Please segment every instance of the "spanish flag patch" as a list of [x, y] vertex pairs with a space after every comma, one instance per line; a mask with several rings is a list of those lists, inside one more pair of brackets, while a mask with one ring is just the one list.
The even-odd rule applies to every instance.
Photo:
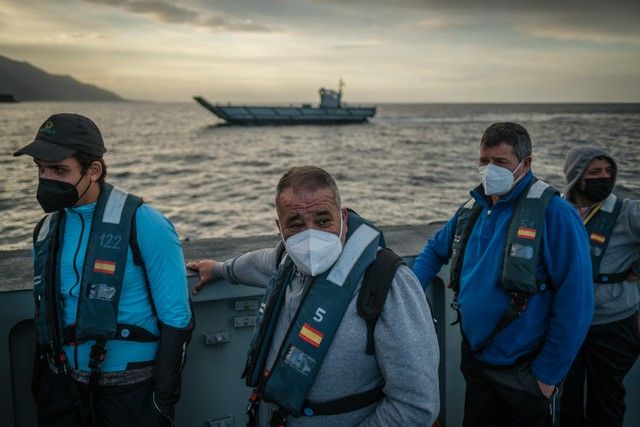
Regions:
[[112, 261], [98, 260], [96, 260], [94, 266], [94, 272], [107, 274], [112, 275], [115, 273], [116, 265], [116, 263]]
[[602, 244], [604, 243], [606, 239], [605, 236], [597, 233], [591, 233], [590, 238], [590, 240], [597, 243]]
[[520, 227], [517, 231], [517, 237], [520, 238], [532, 240], [535, 240], [536, 236], [536, 230], [532, 228]]
[[317, 348], [319, 347], [322, 341], [324, 334], [321, 332], [313, 328], [309, 325], [305, 323], [301, 329], [299, 333], [299, 337], [308, 343]]

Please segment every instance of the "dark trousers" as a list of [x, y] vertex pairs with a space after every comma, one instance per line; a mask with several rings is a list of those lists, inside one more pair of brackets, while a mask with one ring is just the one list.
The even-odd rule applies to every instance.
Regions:
[[148, 426], [152, 427], [171, 426], [171, 420], [158, 412], [154, 407], [152, 396], [153, 390], [153, 379], [133, 384], [117, 386], [106, 386], [98, 387], [95, 397], [91, 404], [89, 386], [72, 380], [63, 374], [55, 374], [51, 370], [46, 369], [37, 393], [36, 400], [38, 420], [38, 425], [45, 427], [73, 427], [80, 426], [121, 427]]
[[[622, 426], [625, 412], [625, 388], [622, 381], [634, 364], [640, 352], [640, 333], [638, 329], [638, 313], [632, 316], [612, 323], [591, 326], [581, 349], [567, 378], [564, 395], [562, 400], [563, 412], [561, 420], [563, 426]], [[586, 381], [586, 406], [585, 403], [585, 379]]]
[[558, 422], [555, 418], [559, 410], [559, 386], [551, 399], [547, 399], [542, 393], [530, 369], [531, 361], [526, 361], [507, 367], [498, 367], [486, 364], [476, 359], [466, 344], [463, 344], [461, 364], [461, 369], [466, 382], [464, 417], [463, 427], [504, 427], [509, 426], [518, 427], [551, 426]]

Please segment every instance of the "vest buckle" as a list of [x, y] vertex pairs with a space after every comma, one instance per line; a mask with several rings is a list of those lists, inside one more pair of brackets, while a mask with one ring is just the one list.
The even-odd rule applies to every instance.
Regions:
[[105, 360], [106, 354], [105, 344], [99, 341], [95, 341], [97, 342], [92, 346], [90, 350], [89, 361], [88, 365], [92, 372], [99, 373], [101, 370], [103, 361]]
[[270, 427], [285, 427], [286, 425], [287, 419], [287, 415], [285, 411], [280, 408], [278, 409], [273, 411], [272, 414], [269, 424]]
[[248, 421], [247, 426], [258, 426], [258, 417], [260, 401], [260, 396], [257, 389], [254, 389], [251, 394], [249, 398], [249, 403], [247, 407], [246, 412], [248, 417]]
[[459, 323], [460, 323], [461, 317], [460, 312], [459, 305], [457, 302], [457, 294], [454, 294], [454, 299], [450, 305], [451, 308], [455, 311], [456, 317], [453, 322], [450, 323], [450, 325], [455, 325]]
[[67, 361], [66, 353], [63, 351], [58, 351], [60, 352], [50, 353], [47, 355], [40, 357], [46, 357], [50, 367], [56, 374], [63, 373], [66, 375], [68, 374], [66, 361]]
[[518, 311], [518, 315], [521, 315], [522, 313], [526, 308], [528, 300], [528, 297], [520, 293], [516, 292], [511, 292], [511, 298], [512, 296], [510, 303], [511, 307], [516, 310], [517, 313]]

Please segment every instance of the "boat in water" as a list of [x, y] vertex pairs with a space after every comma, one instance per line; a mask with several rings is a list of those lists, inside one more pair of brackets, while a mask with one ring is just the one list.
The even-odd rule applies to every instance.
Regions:
[[310, 104], [302, 104], [298, 106], [260, 106], [211, 104], [203, 96], [195, 96], [194, 100], [203, 107], [230, 124], [251, 125], [280, 125], [303, 124], [344, 124], [365, 122], [376, 113], [376, 106], [350, 106], [342, 103], [342, 90], [344, 83], [340, 80], [338, 91], [323, 88], [319, 89], [320, 103], [317, 107]]

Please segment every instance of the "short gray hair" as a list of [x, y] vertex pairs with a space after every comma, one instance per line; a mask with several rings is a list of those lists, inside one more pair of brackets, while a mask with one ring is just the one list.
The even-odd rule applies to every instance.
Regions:
[[332, 191], [336, 205], [339, 209], [341, 203], [339, 191], [336, 182], [330, 174], [321, 168], [310, 165], [291, 167], [280, 179], [277, 185], [275, 198], [276, 208], [279, 214], [279, 197], [284, 191], [290, 188], [295, 192], [302, 190], [313, 191], [326, 188]]

